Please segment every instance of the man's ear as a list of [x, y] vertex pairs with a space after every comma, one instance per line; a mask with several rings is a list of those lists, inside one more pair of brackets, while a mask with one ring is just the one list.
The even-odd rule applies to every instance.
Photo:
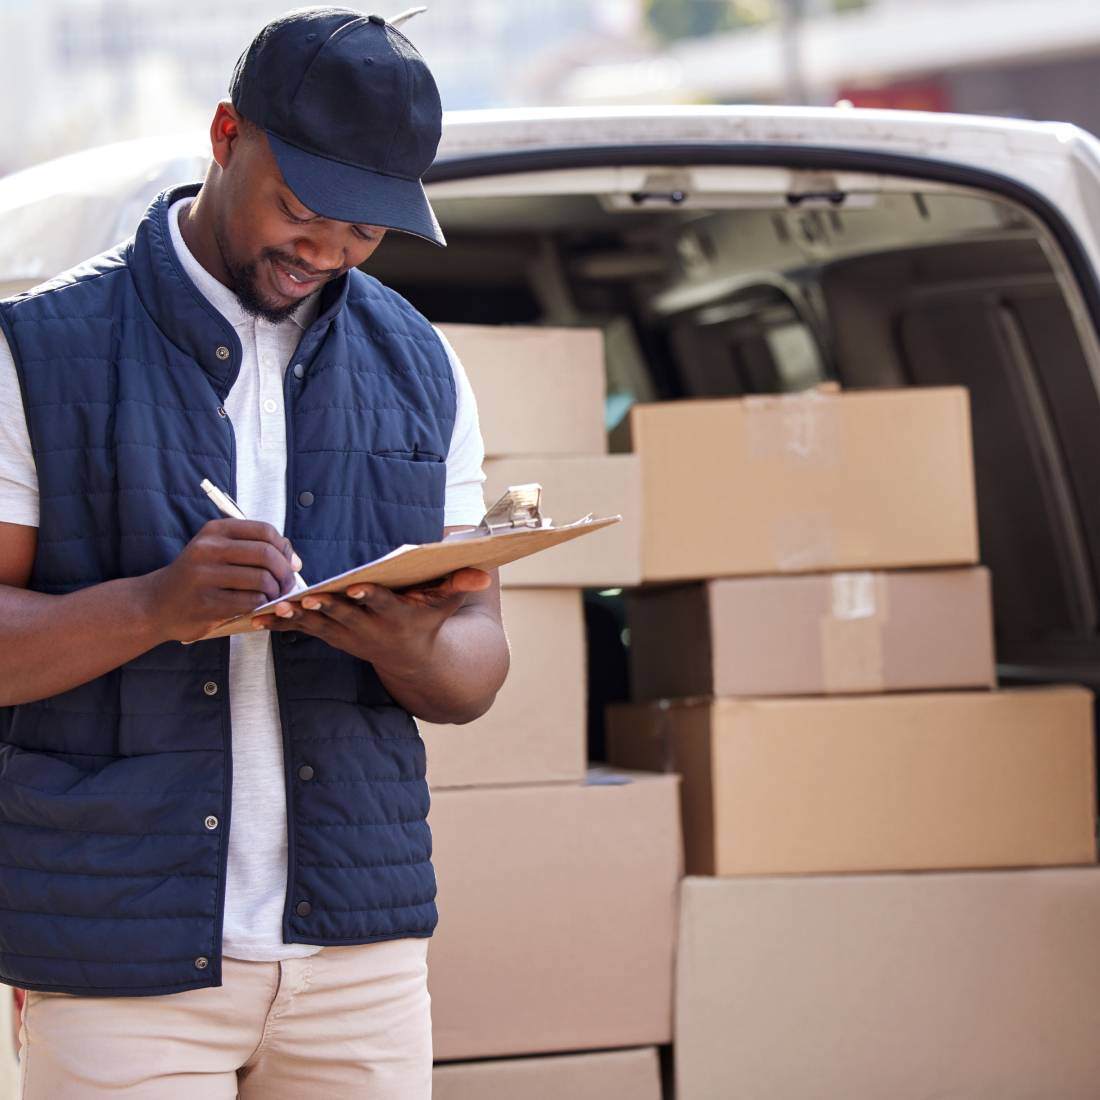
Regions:
[[243, 119], [228, 99], [218, 103], [211, 125], [210, 132], [211, 146], [213, 158], [222, 169], [226, 168], [238, 143], [243, 136], [245, 124]]

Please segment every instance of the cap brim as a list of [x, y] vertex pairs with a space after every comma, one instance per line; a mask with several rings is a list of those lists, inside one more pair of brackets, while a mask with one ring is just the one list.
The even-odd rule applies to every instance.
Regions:
[[303, 150], [266, 131], [270, 146], [287, 185], [304, 205], [316, 214], [335, 220], [382, 227], [412, 234], [440, 246], [446, 246], [446, 241], [420, 181], [401, 178], [331, 160]]

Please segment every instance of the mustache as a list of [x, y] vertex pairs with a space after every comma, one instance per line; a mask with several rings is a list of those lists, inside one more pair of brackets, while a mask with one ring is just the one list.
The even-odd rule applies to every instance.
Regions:
[[317, 269], [310, 266], [293, 257], [288, 256], [276, 250], [269, 249], [265, 252], [265, 256], [270, 259], [276, 260], [285, 267], [310, 279], [316, 278], [333, 279], [343, 274], [346, 269], [342, 267], [335, 269]]

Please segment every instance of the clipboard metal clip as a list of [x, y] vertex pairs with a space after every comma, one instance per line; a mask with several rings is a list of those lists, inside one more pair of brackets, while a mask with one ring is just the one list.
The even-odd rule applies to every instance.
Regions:
[[540, 510], [542, 487], [537, 482], [523, 485], [510, 486], [497, 502], [486, 512], [477, 529], [478, 534], [491, 535], [505, 531], [525, 528], [536, 529], [551, 526], [551, 520], [543, 517]]

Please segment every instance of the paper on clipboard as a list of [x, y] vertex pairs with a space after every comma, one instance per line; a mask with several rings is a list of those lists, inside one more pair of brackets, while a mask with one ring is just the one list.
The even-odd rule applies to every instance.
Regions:
[[198, 640], [207, 640], [250, 631], [252, 619], [282, 602], [296, 603], [308, 594], [344, 591], [359, 583], [379, 584], [387, 588], [398, 589], [426, 583], [467, 567], [489, 570], [621, 522], [621, 516], [598, 518], [587, 516], [573, 523], [556, 527], [540, 513], [541, 485], [512, 486], [487, 513], [477, 528], [454, 534], [437, 543], [401, 546], [380, 558], [264, 604], [246, 614], [227, 620]]

